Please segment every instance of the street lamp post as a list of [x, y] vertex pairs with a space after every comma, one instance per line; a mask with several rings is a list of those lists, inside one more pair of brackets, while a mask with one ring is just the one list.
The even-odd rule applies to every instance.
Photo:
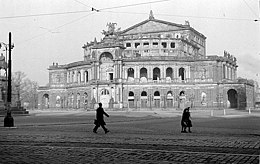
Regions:
[[7, 69], [8, 67], [8, 80], [7, 97], [7, 114], [4, 119], [4, 126], [7, 127], [13, 127], [14, 125], [14, 120], [11, 114], [11, 96], [12, 92], [11, 79], [11, 51], [13, 47], [12, 43], [11, 42], [11, 32], [9, 32], [9, 52], [8, 65]]

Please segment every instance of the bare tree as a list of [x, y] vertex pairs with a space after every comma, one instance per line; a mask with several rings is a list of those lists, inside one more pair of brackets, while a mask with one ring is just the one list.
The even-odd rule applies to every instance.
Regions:
[[21, 105], [29, 109], [33, 109], [37, 108], [38, 104], [37, 91], [38, 86], [37, 82], [33, 81], [29, 80], [31, 79], [26, 78], [26, 74], [23, 72], [19, 71], [13, 73], [12, 82], [12, 92], [13, 102], [15, 102], [18, 104], [16, 105]]

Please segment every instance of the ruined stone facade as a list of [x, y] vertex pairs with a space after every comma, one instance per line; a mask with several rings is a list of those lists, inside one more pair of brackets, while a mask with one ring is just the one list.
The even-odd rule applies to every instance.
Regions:
[[236, 58], [226, 52], [221, 56], [206, 56], [206, 37], [191, 27], [187, 21], [182, 25], [160, 20], [154, 18], [151, 12], [148, 19], [124, 30], [116, 29], [114, 23], [107, 24], [109, 30], [103, 31], [104, 37], [99, 43], [95, 40], [83, 46], [84, 52], [84, 60], [63, 65], [54, 64], [49, 67], [49, 86], [39, 87], [39, 109], [52, 108], [61, 108], [93, 110], [98, 102], [102, 102], [104, 108], [116, 110], [153, 110], [157, 109], [168, 110], [183, 108], [187, 106], [198, 109], [227, 108], [232, 108], [245, 109], [254, 105], [254, 84], [242, 79], [237, 79], [237, 67]]

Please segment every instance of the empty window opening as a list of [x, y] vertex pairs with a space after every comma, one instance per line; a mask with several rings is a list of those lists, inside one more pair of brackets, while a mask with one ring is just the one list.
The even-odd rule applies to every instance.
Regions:
[[139, 48], [137, 47], [141, 44], [139, 43], [135, 43], [135, 48]]
[[128, 71], [128, 77], [130, 77], [134, 78], [134, 69], [133, 68], [129, 68]]
[[149, 46], [149, 42], [144, 42], [143, 45], [145, 46]]
[[153, 42], [153, 46], [157, 47], [158, 46], [158, 42]]
[[164, 47], [162, 48], [167, 48], [167, 43], [166, 42], [162, 42], [161, 45]]
[[175, 48], [175, 43], [173, 42], [171, 42], [171, 48]]
[[112, 80], [113, 80], [113, 73], [109, 73], [109, 79]]
[[154, 68], [153, 71], [153, 80], [159, 80], [160, 78], [160, 69], [158, 68]]
[[126, 43], [126, 47], [131, 47], [131, 43]]
[[184, 75], [185, 69], [184, 68], [180, 68], [179, 71], [179, 77], [182, 79], [180, 80], [184, 80]]

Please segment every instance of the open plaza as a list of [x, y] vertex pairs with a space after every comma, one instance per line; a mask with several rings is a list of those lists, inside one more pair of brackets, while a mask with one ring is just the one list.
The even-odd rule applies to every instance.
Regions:
[[[145, 112], [125, 111], [106, 111], [111, 116], [105, 119], [109, 133], [105, 134], [102, 128], [98, 129], [98, 134], [92, 132], [94, 125], [95, 111], [51, 111], [41, 111], [30, 111], [28, 116], [24, 116], [14, 115], [15, 126], [11, 128], [0, 126], [0, 163], [85, 163], [173, 163], [252, 163], [259, 164], [260, 154], [260, 112], [254, 110], [249, 113], [248, 111], [222, 110], [209, 111], [201, 110], [191, 110], [192, 121], [193, 125], [192, 129], [192, 133], [181, 133], [180, 123], [182, 111], [149, 111]], [[3, 116], [0, 123], [3, 124]]]

